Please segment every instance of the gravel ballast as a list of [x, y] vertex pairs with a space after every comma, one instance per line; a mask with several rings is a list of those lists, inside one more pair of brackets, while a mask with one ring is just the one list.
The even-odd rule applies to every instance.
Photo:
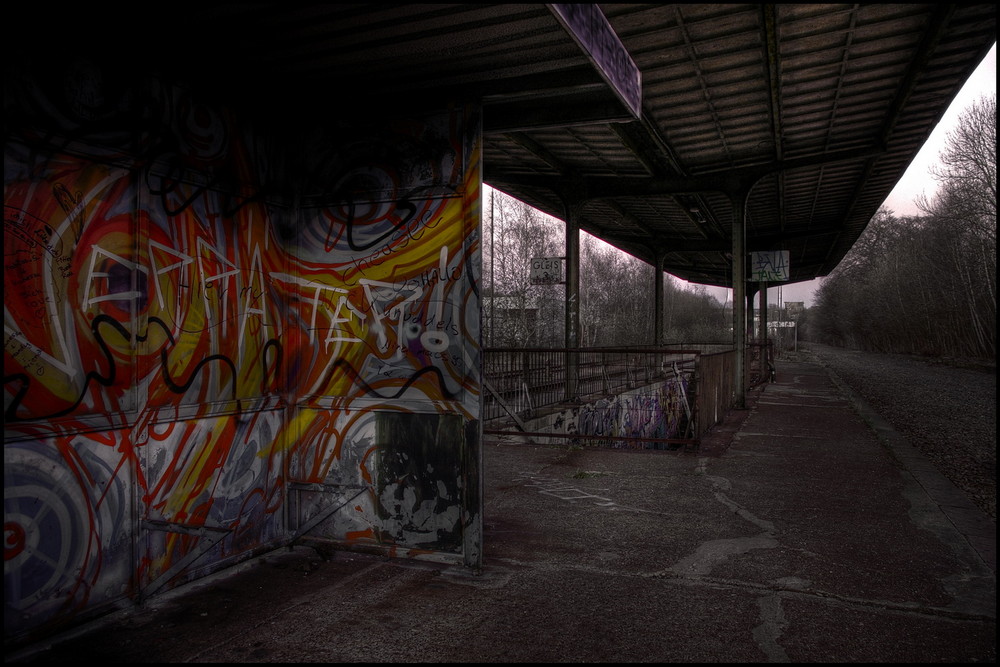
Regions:
[[996, 515], [996, 367], [947, 359], [932, 359], [907, 355], [864, 352], [811, 343], [800, 343], [796, 353], [781, 353], [778, 357], [813, 356], [866, 401], [870, 407], [930, 460], [941, 473], [967, 494], [970, 499], [995, 521]]

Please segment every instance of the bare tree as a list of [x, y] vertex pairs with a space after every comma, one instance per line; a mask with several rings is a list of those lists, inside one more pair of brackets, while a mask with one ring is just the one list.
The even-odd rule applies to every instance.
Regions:
[[654, 287], [653, 282], [653, 269], [646, 263], [598, 240], [585, 233], [581, 241], [581, 322], [585, 344], [589, 346], [620, 346], [650, 344], [653, 332], [652, 323]]
[[[565, 339], [565, 287], [561, 285], [531, 285], [530, 264], [533, 257], [562, 257], [565, 252], [565, 232], [562, 223], [505, 194], [492, 191], [484, 218], [483, 243], [483, 317], [484, 344], [489, 347], [562, 347]], [[584, 232], [581, 236], [580, 278], [580, 298], [581, 344], [588, 347], [652, 345], [654, 341], [655, 270], [652, 265], [604, 243]], [[723, 341], [728, 333], [728, 324], [719, 302], [702, 287], [682, 290], [669, 274], [662, 273], [658, 278], [664, 282], [664, 324], [668, 342]]]
[[558, 345], [562, 339], [563, 317], [561, 307], [562, 288], [557, 285], [531, 285], [530, 278], [532, 258], [564, 255], [564, 232], [560, 223], [521, 201], [493, 191], [484, 222], [483, 246], [484, 342], [489, 347], [522, 347]]
[[826, 342], [869, 350], [946, 356], [995, 357], [996, 317], [996, 239], [995, 98], [984, 98], [967, 109], [957, 129], [950, 134], [939, 167], [932, 171], [941, 185], [935, 199], [918, 201], [923, 216], [898, 218], [889, 211], [881, 208], [843, 261], [818, 290], [816, 311], [811, 318], [811, 334]]
[[946, 278], [964, 330], [956, 333], [956, 340], [962, 349], [977, 348], [995, 357], [996, 312], [996, 97], [981, 97], [964, 111], [956, 128], [948, 134], [946, 145], [939, 157], [942, 166], [931, 171], [940, 184], [939, 192], [934, 202], [922, 204], [937, 232], [938, 257], [945, 259], [950, 270]]
[[981, 97], [966, 109], [955, 129], [948, 133], [944, 150], [939, 154], [940, 166], [931, 169], [931, 174], [940, 182], [941, 192], [935, 201], [928, 203], [925, 198], [920, 202], [922, 210], [929, 214], [937, 214], [942, 205], [947, 204], [951, 215], [962, 219], [979, 237], [992, 240], [995, 245], [997, 206], [996, 167], [996, 97]]

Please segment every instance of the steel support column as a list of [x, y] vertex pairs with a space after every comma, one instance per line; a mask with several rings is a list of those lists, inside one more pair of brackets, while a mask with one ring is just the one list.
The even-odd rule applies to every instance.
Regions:
[[760, 296], [758, 336], [759, 341], [762, 345], [766, 345], [767, 339], [767, 311], [768, 307], [767, 296], [767, 283], [760, 280], [758, 289]]
[[576, 399], [578, 391], [578, 370], [579, 356], [576, 351], [580, 345], [580, 267], [579, 244], [580, 228], [579, 224], [580, 204], [567, 205], [565, 250], [566, 260], [565, 309], [565, 347], [568, 351], [566, 355], [566, 400]]
[[664, 290], [663, 286], [664, 276], [664, 267], [665, 255], [661, 252], [657, 252], [655, 256], [654, 269], [654, 326], [653, 335], [654, 345], [658, 347], [664, 345], [664, 330], [663, 325], [664, 303]]
[[746, 192], [736, 196], [731, 197], [733, 206], [732, 247], [733, 324], [735, 359], [734, 369], [735, 409], [745, 409], [746, 404], [745, 358], [746, 330], [744, 317], [745, 299], [744, 265], [745, 261], [744, 221], [746, 202]]

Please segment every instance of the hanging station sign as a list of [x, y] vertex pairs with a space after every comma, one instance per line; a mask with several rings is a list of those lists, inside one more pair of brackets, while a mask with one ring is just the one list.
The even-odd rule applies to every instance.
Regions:
[[751, 252], [750, 271], [750, 281], [767, 282], [784, 282], [789, 280], [789, 251], [768, 251], [764, 252]]
[[562, 271], [563, 257], [535, 257], [531, 261], [530, 281], [532, 285], [541, 285], [562, 284], [564, 281]]
[[572, 37], [597, 70], [631, 114], [633, 120], [641, 117], [642, 87], [641, 72], [597, 4], [548, 4], [549, 9]]

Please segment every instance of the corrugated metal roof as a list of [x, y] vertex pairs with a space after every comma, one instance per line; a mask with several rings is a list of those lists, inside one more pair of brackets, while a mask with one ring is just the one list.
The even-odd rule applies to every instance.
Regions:
[[260, 2], [163, 5], [161, 14], [137, 16], [130, 27], [120, 5], [113, 22], [90, 6], [70, 21], [94, 50], [127, 53], [140, 45], [144, 56], [122, 66], [153, 68], [228, 96], [233, 103], [259, 107], [262, 95], [273, 101], [271, 113], [334, 115], [346, 109], [407, 110], [458, 99], [484, 103], [484, 170], [486, 183], [564, 220], [568, 206], [581, 206], [581, 228], [650, 263], [662, 254], [666, 271], [697, 283], [730, 286], [732, 197], [747, 198], [746, 250], [789, 250], [792, 282], [828, 274], [848, 251], [906, 169], [963, 84], [996, 40], [995, 6], [988, 4], [604, 4], [598, 5], [641, 73], [641, 115], [635, 117], [546, 4], [311, 4]]

